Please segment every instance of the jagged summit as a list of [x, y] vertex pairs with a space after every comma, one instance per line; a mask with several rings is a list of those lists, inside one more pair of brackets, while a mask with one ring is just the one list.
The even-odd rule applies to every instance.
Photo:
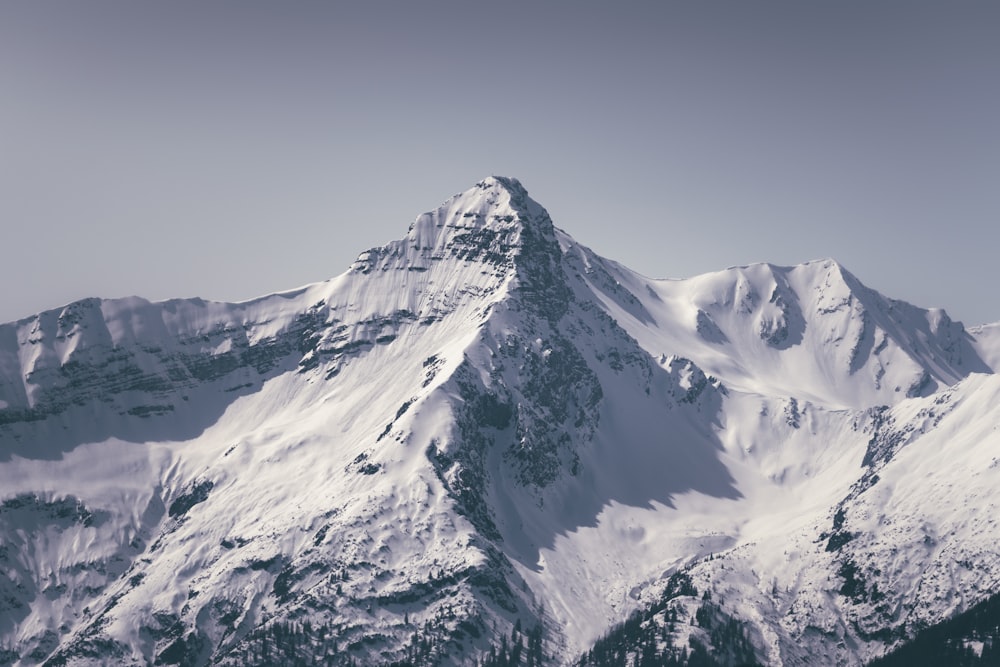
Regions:
[[429, 269], [432, 263], [448, 259], [483, 262], [500, 266], [510, 262], [524, 242], [542, 237], [551, 239], [553, 232], [552, 222], [544, 208], [530, 198], [520, 182], [512, 178], [491, 176], [465, 191], [450, 198], [434, 210], [421, 215], [411, 225], [405, 238], [364, 252], [352, 266], [350, 270], [367, 273], [373, 270], [404, 269], [419, 271]]

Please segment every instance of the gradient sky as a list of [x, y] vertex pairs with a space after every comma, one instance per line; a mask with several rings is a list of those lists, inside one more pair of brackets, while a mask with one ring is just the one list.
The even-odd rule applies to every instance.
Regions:
[[90, 296], [201, 297], [235, 301], [336, 276], [363, 250], [402, 236], [415, 216], [491, 174], [515, 176], [576, 240], [651, 277], [681, 277], [759, 261], [787, 264], [834, 256], [870, 287], [924, 307], [941, 306], [968, 325], [1000, 320], [997, 269], [1000, 252], [1000, 3], [990, 1], [686, 2], [513, 2], [105, 1], [0, 1], [0, 322]]

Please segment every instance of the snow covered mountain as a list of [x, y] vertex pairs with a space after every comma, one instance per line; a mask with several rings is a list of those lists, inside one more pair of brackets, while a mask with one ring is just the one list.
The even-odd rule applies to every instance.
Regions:
[[[665, 665], [697, 649], [719, 664], [861, 664], [1000, 591], [994, 512], [1000, 489], [1000, 324], [966, 330], [940, 310], [925, 310], [878, 295], [831, 259], [788, 268], [757, 264], [683, 280], [650, 280], [597, 255], [562, 232], [516, 180], [493, 176], [415, 220], [404, 239], [363, 253], [345, 274], [326, 282], [236, 305], [201, 301], [87, 300], [0, 327], [0, 665], [165, 664], [564, 664], [650, 657]], [[652, 640], [607, 658], [599, 640], [630, 616]]]

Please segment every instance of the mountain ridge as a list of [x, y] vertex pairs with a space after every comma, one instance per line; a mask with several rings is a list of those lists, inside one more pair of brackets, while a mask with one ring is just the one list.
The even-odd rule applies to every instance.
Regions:
[[[791, 665], [828, 655], [858, 665], [901, 641], [919, 623], [935, 622], [986, 595], [977, 578], [1000, 575], [988, 554], [989, 526], [978, 521], [971, 537], [946, 490], [969, 478], [955, 493], [988, 505], [993, 475], [970, 466], [927, 487], [943, 511], [925, 504], [915, 486], [913, 451], [942, 466], [941, 442], [985, 458], [997, 436], [987, 427], [998, 385], [990, 364], [999, 349], [988, 326], [969, 332], [943, 314], [882, 297], [830, 259], [785, 268], [759, 263], [684, 280], [650, 280], [574, 242], [514, 178], [491, 177], [416, 219], [405, 238], [362, 253], [345, 274], [324, 282], [236, 304], [191, 300], [87, 300], [0, 326], [0, 525], [6, 579], [1, 579], [0, 645], [16, 664], [266, 664], [262, 651], [282, 649], [285, 659], [372, 664], [473, 664], [530, 637], [533, 663], [573, 663], [616, 623], [677, 590], [675, 574], [715, 597], [710, 613], [693, 595], [674, 596], [650, 621], [678, 647], [693, 639], [722, 657], [701, 626], [668, 621], [663, 613], [706, 614], [740, 623], [759, 662]], [[959, 577], [934, 549], [906, 546], [907, 566], [890, 549], [931, 525], [953, 558], [970, 564]], [[958, 584], [940, 601], [919, 584], [949, 576]], [[892, 607], [920, 603], [923, 615], [892, 614]], [[885, 497], [901, 508], [896, 518], [877, 510]], [[891, 540], [879, 535], [887, 519], [901, 526]]]

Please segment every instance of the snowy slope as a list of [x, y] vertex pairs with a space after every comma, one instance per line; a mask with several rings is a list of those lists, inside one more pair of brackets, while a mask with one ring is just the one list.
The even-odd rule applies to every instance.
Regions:
[[[857, 421], [857, 427], [868, 439], [857, 481], [846, 488], [821, 478], [803, 488], [803, 505], [757, 520], [758, 530], [737, 547], [695, 564], [689, 571], [698, 589], [707, 591], [731, 615], [748, 623], [764, 664], [861, 664], [915, 633], [996, 593], [1000, 567], [995, 556], [997, 458], [1000, 447], [997, 376], [973, 376], [938, 396], [905, 400], [893, 408], [872, 412]], [[833, 504], [827, 492], [844, 493]]]
[[1000, 368], [1000, 323], [995, 323], [975, 327], [970, 332], [974, 339], [974, 345], [978, 353], [988, 366], [995, 372]]
[[[453, 625], [481, 612], [468, 580], [496, 555], [479, 545], [471, 527], [456, 514], [423, 450], [408, 446], [390, 428], [409, 419], [405, 408], [429, 395], [462, 359], [462, 352], [511, 277], [500, 256], [519, 234], [515, 224], [502, 233], [476, 234], [504, 192], [483, 188], [416, 222], [405, 240], [363, 254], [348, 273], [332, 281], [245, 304], [88, 302], [6, 327], [18, 345], [5, 348], [5, 364], [25, 380], [6, 390], [4, 488], [10, 520], [36, 522], [7, 552], [9, 560], [28, 564], [13, 577], [5, 632], [19, 653], [41, 655], [59, 645], [69, 661], [111, 654], [120, 660], [147, 661], [185, 637], [190, 660], [208, 659], [216, 646], [230, 647], [293, 596], [275, 581], [317, 598], [315, 616], [334, 619], [342, 645], [381, 627], [396, 631], [379, 649], [395, 652], [417, 629], [441, 615], [440, 589], [454, 589], [448, 612]], [[54, 498], [67, 498], [100, 520], [52, 524], [48, 508]], [[500, 588], [495, 597], [516, 612], [513, 596]], [[478, 576], [486, 587], [502, 574], [488, 570]], [[382, 607], [378, 618], [368, 619], [371, 607]], [[409, 602], [387, 606], [393, 595]], [[94, 550], [79, 550], [80, 542], [95, 544]]]
[[757, 264], [684, 280], [649, 280], [574, 243], [514, 179], [493, 177], [416, 219], [404, 239], [363, 253], [346, 273], [329, 281], [235, 305], [200, 301], [87, 300], [0, 328], [0, 664], [247, 664], [299, 660], [472, 664], [515, 630], [541, 631], [546, 664], [571, 662], [614, 625], [658, 598], [672, 575], [683, 570], [748, 630], [758, 659], [769, 664], [856, 664], [995, 591], [998, 563], [989, 555], [998, 415], [995, 326], [966, 331], [940, 310], [924, 310], [874, 293], [831, 259], [788, 268]]
[[951, 385], [971, 372], [992, 372], [975, 347], [975, 339], [941, 309], [924, 310], [883, 296], [867, 288], [834, 260], [814, 261], [790, 268], [766, 264], [738, 267], [685, 280], [649, 280], [617, 264], [598, 257], [566, 238], [563, 242], [569, 256], [610, 313], [652, 354], [680, 352], [732, 387], [768, 395], [793, 396], [833, 406], [854, 407], [894, 403], [901, 398], [932, 393], [940, 387]]

